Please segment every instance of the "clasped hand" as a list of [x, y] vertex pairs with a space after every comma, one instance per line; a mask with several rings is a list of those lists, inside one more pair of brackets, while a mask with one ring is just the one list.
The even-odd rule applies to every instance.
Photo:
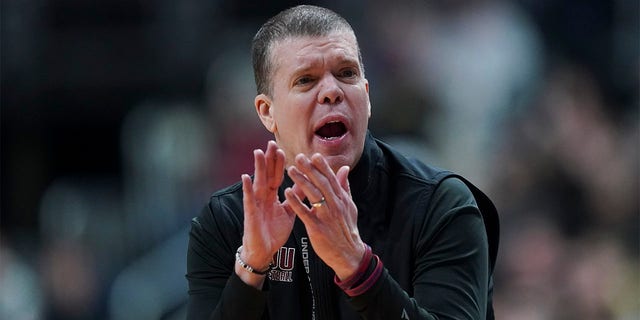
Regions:
[[[242, 176], [244, 213], [243, 260], [256, 268], [266, 267], [273, 256], [286, 241], [291, 233], [296, 215], [304, 223], [313, 249], [316, 253], [336, 274], [341, 279], [345, 279], [356, 271], [364, 254], [365, 249], [357, 228], [357, 208], [352, 199], [348, 181], [349, 167], [344, 165], [335, 174], [322, 155], [316, 153], [310, 157], [300, 154], [295, 157], [294, 162], [287, 171], [295, 185], [285, 190], [285, 200], [281, 202], [278, 198], [278, 189], [283, 180], [285, 159], [284, 152], [278, 148], [275, 142], [269, 141], [266, 152], [259, 150], [254, 151], [254, 163], [255, 169], [253, 183], [247, 174]], [[311, 203], [319, 203], [315, 206], [307, 206], [304, 201], [305, 197]]]

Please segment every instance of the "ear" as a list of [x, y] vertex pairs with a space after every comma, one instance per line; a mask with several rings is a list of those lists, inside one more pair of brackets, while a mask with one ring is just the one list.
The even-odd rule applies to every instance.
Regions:
[[266, 94], [260, 94], [255, 97], [254, 102], [256, 109], [256, 111], [266, 129], [272, 133], [274, 133], [276, 129], [275, 121], [273, 115], [272, 101]]
[[367, 95], [368, 112], [368, 116], [370, 119], [371, 115], [371, 105], [369, 97], [369, 83], [367, 79], [364, 79], [365, 83], [365, 88]]

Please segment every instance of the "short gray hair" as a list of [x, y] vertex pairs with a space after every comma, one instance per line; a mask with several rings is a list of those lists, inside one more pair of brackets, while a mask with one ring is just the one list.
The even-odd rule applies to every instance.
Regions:
[[[351, 26], [343, 17], [333, 11], [325, 8], [309, 5], [301, 5], [287, 9], [281, 12], [264, 23], [253, 38], [251, 51], [254, 74], [258, 94], [263, 93], [269, 95], [271, 92], [271, 73], [273, 68], [270, 54], [272, 45], [276, 42], [292, 37], [311, 36], [325, 36], [336, 31], [348, 31], [355, 35]], [[361, 69], [363, 69], [362, 59], [360, 49], [356, 41], [359, 61]]]

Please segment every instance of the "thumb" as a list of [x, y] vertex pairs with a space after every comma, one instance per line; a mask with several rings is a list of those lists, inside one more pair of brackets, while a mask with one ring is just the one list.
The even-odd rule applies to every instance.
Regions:
[[342, 166], [338, 171], [336, 175], [339, 183], [342, 188], [351, 196], [351, 194], [348, 177], [350, 169], [350, 167], [348, 166]]

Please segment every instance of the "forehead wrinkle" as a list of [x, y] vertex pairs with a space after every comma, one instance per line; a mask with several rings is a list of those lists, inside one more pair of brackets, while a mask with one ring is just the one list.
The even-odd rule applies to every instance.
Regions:
[[[335, 61], [337, 65], [344, 65], [351, 64], [358, 65], [359, 63], [357, 53], [347, 47], [329, 40], [325, 43], [318, 45], [315, 43], [309, 43], [296, 51], [294, 58], [296, 62], [300, 62], [298, 67], [294, 68], [294, 72], [298, 72], [317, 68], [324, 65], [328, 60]], [[276, 70], [279, 68], [282, 61], [278, 61], [278, 65], [276, 66]], [[318, 51], [315, 49], [321, 49]]]
[[328, 46], [336, 46], [347, 55], [353, 54], [357, 59], [358, 55], [357, 41], [353, 32], [335, 31], [326, 35], [314, 36], [308, 36], [304, 35], [300, 36], [291, 36], [277, 40], [271, 43], [269, 50], [271, 57], [277, 47], [281, 47], [283, 45], [291, 44], [298, 40], [307, 40], [308, 42], [297, 50], [299, 52], [311, 47], [322, 49], [326, 48]]
[[[314, 53], [316, 49], [319, 49], [323, 52], [330, 52], [332, 56], [336, 56], [335, 52], [340, 52], [341, 54], [339, 56], [347, 57], [354, 54], [357, 58], [357, 49], [355, 49], [355, 43], [352, 43], [351, 39], [346, 39], [337, 35], [333, 35], [324, 37], [323, 41], [319, 42], [320, 39], [316, 38], [309, 38], [309, 42], [298, 50], [298, 53], [304, 54], [305, 50], [313, 50]], [[345, 42], [341, 40], [348, 40]]]

